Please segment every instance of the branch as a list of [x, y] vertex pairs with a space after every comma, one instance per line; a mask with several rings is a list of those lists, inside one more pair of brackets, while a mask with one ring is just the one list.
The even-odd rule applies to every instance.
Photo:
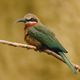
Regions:
[[[38, 49], [34, 46], [25, 44], [13, 42], [8, 41], [4, 40], [0, 40], [0, 43], [13, 46], [16, 47], [20, 47], [29, 49], [33, 49], [35, 50]], [[46, 49], [45, 51], [44, 49], [44, 52], [55, 57], [61, 61], [65, 63], [65, 61], [58, 55], [50, 50]], [[76, 70], [80, 72], [80, 66], [76, 64], [72, 63], [73, 65], [76, 69]]]

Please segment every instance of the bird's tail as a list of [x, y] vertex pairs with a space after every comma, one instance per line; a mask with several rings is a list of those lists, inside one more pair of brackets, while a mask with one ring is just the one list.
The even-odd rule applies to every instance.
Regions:
[[59, 52], [59, 54], [63, 59], [70, 69], [71, 69], [74, 74], [78, 73], [77, 72], [75, 68], [69, 60], [65, 54], [66, 53]]

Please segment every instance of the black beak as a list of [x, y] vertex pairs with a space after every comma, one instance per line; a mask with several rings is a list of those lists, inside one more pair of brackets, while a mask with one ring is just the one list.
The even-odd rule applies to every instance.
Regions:
[[25, 23], [26, 21], [27, 20], [23, 18], [16, 21], [17, 22], [21, 22]]

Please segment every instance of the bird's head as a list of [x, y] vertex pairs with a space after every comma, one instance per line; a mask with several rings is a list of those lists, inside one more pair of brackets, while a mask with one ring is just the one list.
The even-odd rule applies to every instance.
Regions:
[[18, 20], [17, 22], [23, 22], [24, 23], [26, 27], [31, 27], [37, 24], [39, 20], [36, 16], [30, 13], [28, 13], [28, 14], [24, 16], [24, 18]]

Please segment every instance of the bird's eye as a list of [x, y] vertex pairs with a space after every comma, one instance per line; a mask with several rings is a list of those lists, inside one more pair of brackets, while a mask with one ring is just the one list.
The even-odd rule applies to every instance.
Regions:
[[31, 18], [30, 21], [34, 21], [38, 22], [37, 19], [33, 18]]
[[28, 21], [33, 21], [37, 22], [39, 21], [35, 18], [33, 18], [27, 19], [26, 17], [25, 22], [27, 21], [30, 22]]
[[33, 21], [36, 19], [32, 18], [29, 20]]

